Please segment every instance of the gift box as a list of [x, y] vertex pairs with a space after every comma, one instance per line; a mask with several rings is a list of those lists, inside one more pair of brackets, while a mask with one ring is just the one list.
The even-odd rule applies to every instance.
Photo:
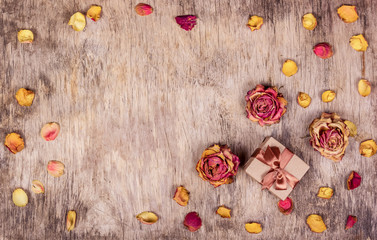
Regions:
[[245, 169], [248, 174], [262, 185], [262, 189], [267, 189], [282, 200], [286, 199], [296, 185], [310, 168], [305, 162], [279, 142], [272, 137], [267, 137], [262, 143], [245, 165]]

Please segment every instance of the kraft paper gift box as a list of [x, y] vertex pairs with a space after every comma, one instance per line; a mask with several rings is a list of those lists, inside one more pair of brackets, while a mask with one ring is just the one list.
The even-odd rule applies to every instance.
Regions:
[[[245, 165], [245, 169], [248, 174], [257, 181], [265, 186], [271, 192], [284, 201], [292, 191], [295, 186], [301, 179], [309, 169], [309, 166], [301, 159], [296, 155], [290, 151], [282, 144], [272, 137], [266, 137], [262, 143]], [[281, 164], [280, 168], [276, 162], [277, 158]], [[272, 160], [269, 162], [263, 159], [266, 158]], [[285, 185], [286, 189], [281, 191]]]

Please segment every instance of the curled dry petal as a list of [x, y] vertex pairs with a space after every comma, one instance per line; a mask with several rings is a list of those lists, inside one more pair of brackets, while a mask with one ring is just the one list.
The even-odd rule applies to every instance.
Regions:
[[45, 191], [43, 184], [39, 181], [38, 180], [34, 180], [33, 182], [32, 180], [32, 191], [37, 194], [44, 193]]
[[187, 214], [184, 220], [184, 224], [188, 229], [189, 231], [194, 232], [198, 230], [202, 225], [202, 221], [197, 212], [191, 212]]
[[371, 85], [369, 81], [364, 79], [361, 79], [358, 84], [358, 91], [360, 95], [364, 97], [368, 96], [371, 92]]
[[307, 13], [309, 14], [305, 14], [302, 18], [302, 23], [304, 28], [308, 30], [314, 30], [314, 29], [317, 25], [317, 21], [315, 17], [312, 13]]
[[350, 132], [350, 137], [355, 137], [357, 134], [357, 128], [355, 124], [352, 122], [347, 120], [343, 122], [347, 125], [347, 126]]
[[298, 69], [297, 65], [294, 61], [290, 60], [286, 60], [283, 65], [282, 70], [283, 74], [287, 76], [288, 77], [289, 77], [297, 73]]
[[311, 230], [312, 231], [317, 233], [321, 233], [327, 229], [325, 223], [323, 221], [322, 217], [318, 215], [313, 214], [307, 217], [307, 223]]
[[250, 223], [246, 223], [245, 226], [246, 231], [250, 233], [257, 234], [261, 232], [262, 232], [262, 228], [261, 224], [254, 222]]
[[359, 150], [361, 155], [365, 157], [370, 157], [376, 154], [377, 148], [376, 142], [373, 140], [367, 140], [361, 143], [360, 144]]
[[135, 8], [136, 13], [141, 16], [145, 16], [149, 15], [153, 12], [153, 8], [150, 5], [142, 3], [140, 3], [136, 5]]
[[288, 197], [284, 200], [279, 200], [278, 205], [278, 207], [281, 213], [283, 213], [285, 215], [289, 215], [293, 210], [293, 203], [291, 198]]
[[360, 186], [361, 182], [361, 176], [356, 172], [354, 171], [353, 170], [347, 180], [347, 186], [348, 190], [352, 190]]
[[28, 197], [26, 193], [23, 189], [19, 188], [18, 188], [14, 190], [12, 196], [13, 203], [17, 206], [21, 207], [25, 207], [28, 203]]
[[33, 91], [25, 89], [26, 88], [20, 88], [16, 93], [15, 97], [20, 106], [31, 106], [33, 102], [35, 95]]
[[47, 168], [48, 172], [51, 176], [58, 177], [62, 176], [64, 173], [65, 166], [64, 165], [62, 162], [54, 160], [52, 160], [48, 162]]
[[32, 43], [34, 39], [34, 37], [33, 32], [29, 30], [20, 30], [18, 33], [17, 38], [18, 36], [18, 41], [21, 43]]
[[347, 219], [347, 224], [346, 222], [345, 230], [347, 230], [353, 227], [354, 225], [357, 221], [357, 217], [355, 216], [353, 216], [349, 215]]
[[154, 213], [149, 211], [145, 211], [137, 215], [136, 217], [141, 223], [149, 225], [156, 223], [158, 220], [158, 216]]
[[349, 41], [351, 46], [351, 47], [357, 51], [366, 51], [368, 47], [368, 43], [362, 34], [354, 36], [352, 36]]
[[101, 16], [101, 12], [102, 10], [101, 6], [96, 5], [92, 5], [87, 12], [87, 17], [91, 19], [96, 22], [97, 21], [99, 20]]
[[299, 92], [297, 99], [298, 103], [301, 107], [306, 108], [310, 105], [311, 101], [311, 97], [307, 94], [302, 92]]
[[74, 210], [70, 210], [70, 212], [69, 210], [67, 214], [66, 227], [67, 231], [70, 231], [74, 229], [75, 228], [76, 218], [76, 212]]
[[173, 198], [179, 205], [183, 206], [187, 206], [189, 199], [189, 192], [185, 187], [181, 186], [180, 186], [178, 187], [177, 188], [175, 194]]
[[71, 25], [74, 30], [77, 31], [81, 31], [85, 28], [86, 24], [86, 20], [85, 16], [81, 13], [80, 12], [76, 12], [76, 13], [72, 15], [68, 23], [68, 25]]
[[337, 9], [337, 12], [340, 18], [346, 23], [350, 23], [354, 22], [358, 19], [358, 15], [355, 6], [347, 5], [343, 5]]
[[322, 95], [322, 101], [328, 103], [326, 102], [330, 102], [334, 100], [336, 95], [336, 93], [334, 91], [330, 90], [323, 92]]
[[330, 199], [333, 195], [333, 189], [328, 187], [321, 187], [318, 192], [317, 196], [324, 199]]
[[193, 29], [197, 23], [197, 17], [193, 15], [186, 15], [182, 16], [179, 16], [175, 17], [176, 23], [180, 25], [181, 28], [187, 31], [189, 31]]
[[249, 18], [247, 26], [251, 29], [251, 31], [259, 30], [263, 24], [263, 18], [258, 16], [256, 16], [254, 15]]
[[331, 45], [327, 43], [323, 42], [324, 43], [320, 43], [314, 46], [313, 51], [317, 56], [323, 59], [327, 59], [333, 56], [333, 51]]
[[218, 210], [217, 208], [216, 214], [220, 215], [223, 218], [231, 218], [231, 209], [228, 208], [224, 206], [220, 206], [219, 208], [218, 206]]
[[42, 128], [40, 133], [42, 138], [47, 141], [51, 141], [55, 139], [58, 135], [60, 131], [60, 126], [58, 123], [54, 122], [50, 122], [50, 123], [45, 124]]
[[5, 145], [11, 152], [15, 154], [19, 152], [24, 149], [24, 142], [20, 135], [16, 133], [11, 133], [7, 135], [5, 139]]

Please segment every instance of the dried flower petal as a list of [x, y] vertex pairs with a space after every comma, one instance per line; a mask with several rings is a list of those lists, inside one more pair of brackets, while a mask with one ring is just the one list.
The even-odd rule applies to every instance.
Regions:
[[262, 230], [261, 224], [253, 222], [251, 223], [246, 223], [245, 226], [246, 231], [250, 233], [257, 234], [263, 231]]
[[202, 225], [202, 221], [197, 212], [191, 212], [187, 214], [184, 220], [184, 224], [188, 229], [189, 231], [194, 232], [198, 230]]
[[37, 194], [44, 193], [45, 191], [43, 184], [39, 181], [38, 180], [34, 180], [33, 182], [32, 180], [32, 191]]
[[354, 171], [353, 170], [347, 180], [347, 186], [348, 190], [352, 190], [360, 186], [361, 182], [361, 176], [356, 172]]
[[343, 5], [337, 9], [337, 12], [340, 18], [346, 23], [350, 23], [354, 22], [358, 19], [358, 15], [355, 6], [347, 5]]
[[283, 73], [288, 77], [289, 77], [297, 73], [298, 69], [297, 65], [294, 61], [290, 60], [286, 60], [283, 65], [282, 70]]
[[324, 199], [330, 199], [333, 195], [333, 189], [328, 187], [321, 187], [318, 192], [317, 196]]
[[311, 230], [312, 231], [318, 233], [320, 233], [326, 230], [327, 229], [325, 223], [323, 221], [322, 217], [318, 215], [313, 214], [307, 217], [307, 223]]
[[86, 20], [85, 17], [82, 13], [78, 12], [76, 12], [76, 13], [72, 15], [68, 23], [68, 25], [71, 25], [74, 30], [77, 31], [81, 31], [85, 28], [86, 24]]
[[302, 23], [304, 28], [308, 30], [314, 30], [314, 29], [317, 25], [317, 21], [315, 17], [312, 13], [307, 13], [309, 14], [305, 14], [302, 18]]
[[17, 206], [21, 207], [25, 207], [28, 203], [28, 197], [26, 193], [23, 189], [19, 188], [18, 188], [14, 190], [12, 196], [13, 203]]
[[145, 211], [137, 215], [136, 217], [141, 223], [149, 225], [156, 223], [158, 220], [158, 216], [154, 213], [149, 211]]
[[173, 198], [179, 205], [183, 206], [187, 206], [189, 199], [189, 194], [188, 190], [184, 187], [182, 186], [178, 186], [180, 187], [177, 187], [175, 194]]
[[40, 133], [43, 139], [47, 141], [51, 141], [55, 139], [58, 135], [60, 131], [60, 126], [58, 123], [54, 122], [50, 122], [50, 123], [45, 124], [42, 128]]
[[145, 16], [149, 15], [153, 12], [153, 8], [150, 5], [142, 3], [140, 3], [136, 5], [135, 8], [136, 13], [141, 16]]
[[324, 43], [320, 43], [314, 46], [313, 51], [317, 56], [323, 59], [327, 59], [333, 56], [333, 53], [331, 45], [327, 43], [323, 42]]
[[359, 150], [361, 155], [365, 157], [370, 157], [376, 154], [377, 148], [376, 142], [373, 140], [367, 140], [360, 143], [360, 145]]
[[279, 200], [278, 205], [278, 207], [281, 213], [283, 213], [285, 215], [289, 215], [293, 210], [293, 203], [291, 198], [288, 197], [284, 200]]
[[11, 152], [15, 154], [19, 152], [24, 149], [24, 142], [20, 135], [16, 133], [11, 133], [7, 135], [5, 139], [5, 145]]
[[259, 30], [263, 24], [263, 18], [258, 16], [256, 16], [254, 15], [249, 18], [247, 26], [251, 29], [251, 31]]
[[345, 230], [352, 228], [357, 221], [357, 217], [355, 216], [353, 216], [349, 215], [347, 219], [347, 224], [346, 222]]
[[357, 128], [355, 124], [352, 122], [347, 120], [343, 122], [347, 125], [347, 126], [350, 132], [350, 137], [355, 137], [357, 134]]
[[193, 15], [185, 15], [183, 16], [179, 16], [175, 17], [176, 22], [181, 26], [181, 28], [187, 31], [189, 31], [193, 29], [197, 23], [196, 21], [197, 17]]
[[48, 172], [51, 176], [58, 177], [62, 176], [64, 173], [64, 169], [65, 167], [63, 163], [59, 161], [53, 160], [52, 160], [48, 162], [47, 168]]
[[323, 92], [322, 97], [322, 101], [325, 102], [329, 102], [333, 101], [336, 95], [336, 93], [334, 91], [330, 90]]
[[100, 19], [101, 15], [101, 10], [102, 10], [101, 6], [96, 5], [92, 5], [87, 12], [87, 17], [91, 19], [96, 22], [97, 21]]
[[357, 51], [366, 51], [368, 47], [368, 43], [362, 34], [354, 36], [352, 36], [349, 41], [351, 46], [351, 47]]
[[364, 97], [368, 96], [371, 92], [371, 85], [369, 81], [364, 79], [361, 79], [358, 84], [358, 91], [360, 95]]
[[301, 107], [306, 108], [310, 105], [311, 101], [311, 97], [307, 94], [302, 92], [299, 92], [297, 99], [298, 103]]
[[32, 31], [28, 30], [20, 30], [18, 33], [17, 38], [18, 36], [18, 41], [22, 43], [32, 43], [34, 39], [34, 36]]
[[74, 229], [75, 228], [76, 218], [76, 212], [74, 210], [70, 210], [69, 212], [68, 210], [67, 216], [66, 227], [67, 231], [70, 231]]
[[19, 104], [19, 105], [24, 106], [31, 106], [33, 102], [33, 100], [35, 95], [33, 91], [25, 89], [26, 88], [20, 88], [16, 93], [15, 97]]
[[217, 211], [215, 212], [223, 218], [231, 218], [231, 209], [228, 208], [223, 205], [223, 206], [218, 207]]

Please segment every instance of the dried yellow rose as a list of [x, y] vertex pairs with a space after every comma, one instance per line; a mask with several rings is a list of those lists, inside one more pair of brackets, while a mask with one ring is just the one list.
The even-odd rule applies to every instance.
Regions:
[[148, 225], [156, 223], [158, 221], [158, 217], [155, 213], [147, 211], [146, 211], [144, 212], [143, 212], [137, 215], [136, 218], [141, 222]]
[[20, 30], [18, 33], [17, 38], [18, 36], [18, 41], [22, 43], [32, 43], [34, 39], [34, 36], [32, 31], [28, 30]]
[[20, 88], [16, 93], [15, 97], [20, 106], [31, 106], [33, 102], [35, 95], [33, 91], [25, 89], [26, 88]]
[[360, 95], [364, 97], [368, 96], [371, 92], [371, 85], [369, 81], [364, 79], [361, 79], [358, 84], [358, 91]]
[[315, 17], [312, 13], [307, 13], [309, 14], [305, 14], [302, 18], [302, 23], [304, 28], [308, 30], [314, 30], [314, 29], [317, 25], [317, 21]]
[[96, 21], [100, 19], [101, 15], [101, 10], [102, 10], [101, 6], [96, 5], [92, 5], [88, 11], [87, 12], [87, 17], [91, 19], [96, 22]]
[[216, 212], [216, 213], [222, 217], [223, 218], [231, 218], [231, 209], [228, 208], [224, 206], [219, 206]]
[[330, 199], [333, 195], [333, 189], [328, 187], [321, 187], [318, 192], [317, 196], [324, 199]]
[[320, 233], [326, 230], [327, 229], [325, 223], [323, 221], [321, 216], [313, 214], [313, 215], [308, 216], [307, 221], [308, 226], [310, 227], [311, 231], [318, 233]]
[[81, 31], [85, 28], [86, 24], [86, 20], [85, 17], [82, 13], [78, 12], [76, 12], [76, 13], [72, 15], [68, 23], [68, 25], [71, 25], [74, 30], [77, 31]]
[[302, 92], [299, 92], [297, 99], [298, 103], [301, 107], [306, 108], [310, 105], [311, 101], [311, 97], [307, 94]]
[[283, 73], [288, 77], [289, 77], [297, 73], [298, 69], [297, 65], [294, 61], [290, 60], [286, 60], [283, 65], [282, 70]]
[[362, 34], [358, 35], [356, 35], [351, 37], [349, 41], [352, 48], [356, 50], [357, 51], [366, 51], [368, 47], [368, 43]]
[[248, 21], [247, 27], [248, 26], [251, 30], [252, 31], [259, 30], [263, 24], [263, 18], [258, 16], [251, 16]]
[[323, 92], [322, 97], [322, 101], [325, 102], [329, 102], [333, 101], [336, 95], [336, 93], [334, 91], [330, 90]]
[[375, 141], [373, 140], [366, 140], [368, 141], [361, 142], [359, 149], [361, 155], [365, 157], [369, 157], [373, 156], [376, 152], [377, 150], [377, 146]]
[[38, 180], [34, 180], [33, 182], [32, 180], [32, 191], [37, 194], [44, 193], [45, 191], [43, 184], [39, 181]]
[[349, 130], [350, 134], [350, 137], [353, 137], [357, 135], [357, 128], [355, 124], [352, 122], [347, 120], [343, 122], [347, 125], [347, 126]]
[[66, 227], [67, 231], [70, 231], [74, 229], [75, 228], [76, 218], [76, 212], [74, 210], [70, 210], [70, 212], [69, 210], [67, 214]]
[[28, 197], [24, 190], [20, 188], [18, 188], [14, 190], [12, 196], [13, 203], [17, 206], [21, 207], [25, 207], [28, 203]]
[[250, 233], [257, 234], [261, 232], [262, 230], [261, 224], [253, 222], [254, 223], [246, 223], [245, 226], [246, 231], [248, 231]]
[[346, 23], [350, 23], [354, 22], [358, 19], [358, 15], [355, 6], [347, 5], [343, 5], [337, 9], [337, 12], [340, 18]]

